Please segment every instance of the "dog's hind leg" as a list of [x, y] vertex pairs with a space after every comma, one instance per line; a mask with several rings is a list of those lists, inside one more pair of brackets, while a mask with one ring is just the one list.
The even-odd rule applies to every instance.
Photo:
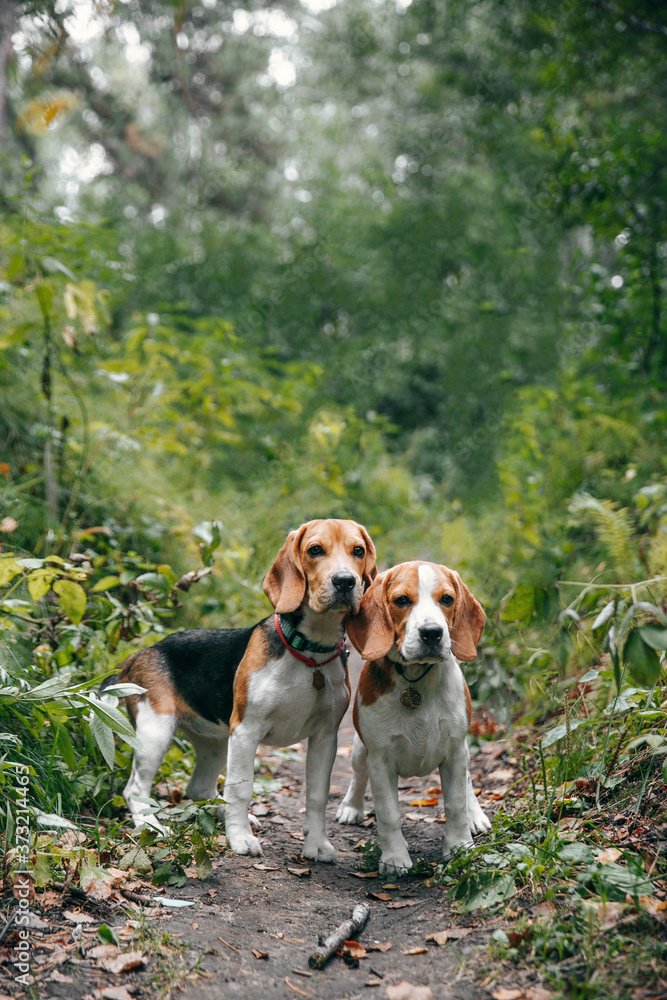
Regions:
[[365, 746], [357, 733], [355, 733], [352, 751], [351, 761], [353, 769], [353, 775], [347, 792], [336, 814], [336, 820], [342, 824], [352, 824], [361, 823], [364, 818], [364, 797], [369, 775], [367, 762], [368, 754]]
[[226, 768], [228, 738], [217, 739], [205, 737], [186, 729], [186, 734], [192, 743], [196, 753], [196, 761], [194, 771], [186, 789], [186, 797], [196, 801], [207, 799], [213, 800], [218, 798], [218, 779], [222, 771]]
[[135, 750], [131, 773], [123, 794], [136, 827], [150, 826], [164, 833], [163, 827], [148, 811], [148, 804], [146, 800], [150, 799], [152, 784], [158, 769], [172, 741], [176, 727], [176, 717], [171, 714], [158, 714], [152, 709], [147, 699], [137, 703], [135, 723], [136, 734], [142, 745], [142, 749]]

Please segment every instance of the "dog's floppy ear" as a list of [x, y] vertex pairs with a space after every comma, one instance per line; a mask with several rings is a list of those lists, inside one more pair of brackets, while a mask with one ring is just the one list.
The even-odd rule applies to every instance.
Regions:
[[376, 554], [374, 545], [367, 531], [364, 526], [356, 523], [364, 539], [366, 547], [366, 554], [363, 575], [364, 590], [368, 589], [377, 575]]
[[354, 646], [366, 661], [379, 660], [387, 654], [395, 640], [395, 632], [393, 623], [386, 605], [386, 585], [387, 571], [376, 577], [363, 597], [358, 614], [349, 618], [346, 625], [348, 634]]
[[451, 628], [452, 636], [452, 650], [456, 659], [464, 661], [474, 661], [477, 656], [477, 647], [484, 630], [486, 616], [480, 604], [462, 581], [457, 572], [449, 570], [454, 580], [458, 598], [454, 622]]
[[300, 556], [300, 544], [308, 524], [307, 522], [298, 529], [291, 531], [275, 559], [263, 582], [263, 590], [276, 611], [280, 613], [290, 613], [296, 611], [304, 601], [306, 594], [306, 579]]

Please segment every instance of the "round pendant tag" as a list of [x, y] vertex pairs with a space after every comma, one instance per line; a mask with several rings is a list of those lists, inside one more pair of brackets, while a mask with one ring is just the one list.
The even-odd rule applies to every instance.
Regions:
[[412, 687], [409, 687], [401, 693], [400, 700], [402, 705], [406, 708], [410, 710], [416, 709], [421, 703], [422, 698], [418, 690], [417, 690]]
[[315, 669], [313, 673], [312, 680], [313, 687], [318, 691], [323, 689], [325, 685], [325, 678], [323, 673], [319, 669]]

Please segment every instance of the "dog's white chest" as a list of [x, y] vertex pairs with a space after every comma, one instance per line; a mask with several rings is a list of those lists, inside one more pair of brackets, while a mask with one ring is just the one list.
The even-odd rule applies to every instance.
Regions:
[[251, 677], [246, 718], [250, 716], [259, 723], [261, 734], [259, 741], [267, 746], [285, 746], [305, 739], [323, 730], [337, 729], [348, 703], [349, 698], [345, 682], [345, 673], [339, 661], [327, 664], [319, 671], [325, 682], [320, 689], [313, 684], [313, 671], [287, 653], [280, 660], [269, 663], [266, 668]]

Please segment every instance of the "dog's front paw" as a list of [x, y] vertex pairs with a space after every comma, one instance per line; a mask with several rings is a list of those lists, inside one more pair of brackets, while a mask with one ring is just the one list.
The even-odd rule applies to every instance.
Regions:
[[358, 809], [353, 806], [343, 802], [340, 806], [336, 814], [336, 821], [341, 824], [359, 824], [363, 822], [364, 818], [364, 808]]
[[473, 808], [469, 810], [469, 821], [471, 833], [474, 835], [484, 833], [491, 829], [491, 822], [479, 806], [475, 809]]
[[328, 863], [333, 863], [335, 859], [335, 850], [332, 844], [327, 840], [320, 841], [310, 840], [306, 838], [302, 852], [303, 857], [312, 860]]
[[263, 852], [258, 839], [249, 831], [229, 830], [226, 831], [227, 844], [233, 852], [240, 855], [261, 856]]
[[398, 876], [406, 875], [412, 866], [412, 862], [408, 853], [397, 853], [393, 854], [383, 854], [379, 864], [379, 872], [381, 875], [388, 874]]

